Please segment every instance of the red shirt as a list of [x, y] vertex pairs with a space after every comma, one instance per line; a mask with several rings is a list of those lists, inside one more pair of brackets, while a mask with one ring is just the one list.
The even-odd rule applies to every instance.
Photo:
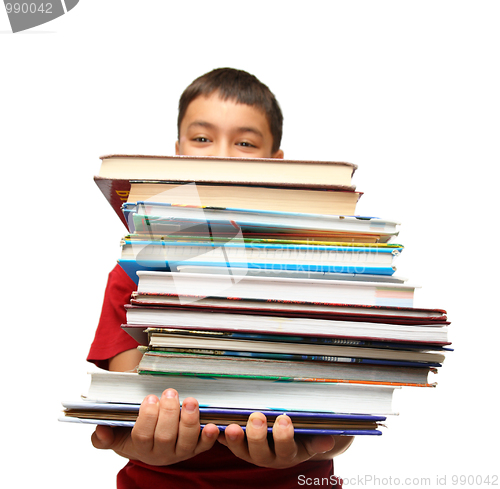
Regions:
[[100, 368], [108, 369], [108, 360], [120, 353], [137, 347], [138, 343], [127, 333], [121, 327], [122, 324], [126, 324], [126, 314], [124, 306], [130, 302], [132, 292], [137, 289], [136, 284], [120, 266], [116, 265], [114, 269], [109, 274], [102, 307], [101, 314], [95, 336], [86, 361], [92, 362]]
[[[333, 460], [305, 462], [288, 469], [274, 469], [262, 468], [239, 459], [226, 447], [216, 442], [212, 449], [183, 462], [167, 466], [156, 467], [132, 460], [117, 475], [117, 489], [164, 488], [174, 489], [232, 489], [236, 488], [283, 489], [312, 485], [326, 488], [342, 486], [333, 475]], [[118, 264], [109, 274], [99, 323], [87, 359], [101, 368], [107, 368], [109, 359], [122, 352], [137, 347], [137, 342], [122, 329], [121, 325], [126, 323], [125, 304], [129, 303], [132, 292], [136, 289], [136, 285]]]

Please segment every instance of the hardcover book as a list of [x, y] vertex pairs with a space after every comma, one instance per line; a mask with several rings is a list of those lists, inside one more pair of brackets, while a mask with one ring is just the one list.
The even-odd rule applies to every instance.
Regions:
[[225, 207], [244, 208], [262, 210], [344, 215], [354, 215], [357, 202], [363, 193], [341, 186], [313, 186], [307, 187], [290, 185], [249, 185], [222, 183], [196, 183], [188, 181], [167, 182], [163, 181], [114, 179], [95, 176], [94, 180], [101, 191], [121, 220], [126, 224], [121, 208], [122, 204], [145, 201], [164, 202], [173, 202], [180, 205], [198, 205], [210, 207]]
[[[349, 280], [328, 280], [312, 278], [302, 278], [275, 276], [272, 269], [266, 274], [253, 275], [243, 270], [237, 271], [225, 268], [225, 273], [192, 273], [184, 270], [180, 272], [138, 271], [135, 280], [138, 285], [138, 292], [147, 293], [164, 293], [177, 295], [185, 298], [184, 304], [198, 299], [189, 300], [189, 296], [200, 296], [225, 298], [229, 297], [281, 301], [300, 301], [385, 306], [412, 307], [415, 290], [417, 286], [406, 282], [401, 283]], [[276, 276], [282, 272], [277, 271]]]
[[150, 326], [173, 327], [192, 329], [252, 333], [335, 337], [376, 341], [384, 341], [447, 345], [448, 341], [448, 322], [424, 321], [419, 324], [401, 324], [395, 321], [389, 322], [381, 322], [378, 317], [373, 323], [370, 316], [354, 321], [332, 314], [310, 312], [299, 316], [293, 311], [282, 311], [276, 315], [267, 311], [204, 307], [180, 304], [147, 306], [125, 304], [128, 325], [138, 324]]
[[437, 372], [436, 368], [422, 367], [407, 367], [348, 362], [294, 361], [225, 355], [220, 356], [216, 355], [160, 350], [147, 348], [142, 358], [137, 370], [139, 374], [164, 374], [222, 376], [254, 377], [271, 375], [278, 379], [285, 381], [300, 377], [314, 379], [324, 379], [331, 382], [375, 383], [398, 385], [426, 387], [433, 387], [436, 383], [429, 383], [427, 374]]
[[352, 321], [360, 321], [379, 322], [391, 324], [444, 324], [447, 320], [446, 311], [441, 309], [379, 306], [352, 304], [345, 304], [318, 302], [311, 302], [295, 300], [276, 300], [246, 299], [238, 297], [226, 297], [180, 296], [176, 294], [142, 292], [134, 291], [131, 297], [131, 304], [140, 306], [185, 305], [196, 308], [210, 308], [215, 310], [232, 311], [257, 311], [261, 314], [281, 315], [285, 312], [296, 317], [315, 317], [327, 319], [342, 319]]
[[352, 186], [352, 176], [357, 168], [354, 164], [344, 162], [289, 160], [274, 158], [245, 158], [198, 156], [168, 156], [122, 155], [115, 154], [101, 156], [100, 177], [136, 180], [144, 179], [178, 181], [215, 182], [267, 184], [290, 184], [301, 185], [306, 188], [310, 185], [333, 185]]

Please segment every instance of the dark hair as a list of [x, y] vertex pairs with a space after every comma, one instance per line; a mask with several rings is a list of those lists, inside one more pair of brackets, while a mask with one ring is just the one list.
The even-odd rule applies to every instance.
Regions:
[[177, 126], [180, 134], [180, 126], [189, 105], [194, 99], [200, 96], [208, 96], [217, 91], [223, 100], [229, 99], [244, 104], [257, 107], [265, 113], [268, 121], [273, 139], [272, 153], [278, 151], [281, 145], [283, 117], [280, 107], [275, 97], [266, 85], [261, 82], [253, 75], [244, 71], [231, 68], [218, 68], [201, 76], [193, 81], [184, 91], [180, 99]]

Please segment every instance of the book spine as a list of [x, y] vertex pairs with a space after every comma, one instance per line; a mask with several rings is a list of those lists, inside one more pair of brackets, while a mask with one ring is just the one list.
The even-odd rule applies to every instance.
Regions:
[[130, 183], [128, 180], [120, 179], [101, 178], [97, 176], [93, 179], [111, 206], [125, 226], [128, 227], [127, 222], [122, 211], [122, 204], [127, 201], [130, 190]]

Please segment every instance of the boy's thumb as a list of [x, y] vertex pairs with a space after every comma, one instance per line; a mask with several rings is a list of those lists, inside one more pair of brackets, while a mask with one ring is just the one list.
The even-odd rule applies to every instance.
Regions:
[[333, 436], [329, 435], [316, 435], [318, 436], [313, 436], [307, 444], [307, 448], [310, 453], [315, 454], [324, 453], [333, 449], [335, 445], [335, 440]]
[[91, 437], [91, 440], [94, 447], [100, 449], [109, 449], [112, 445], [114, 441], [114, 433], [111, 427], [104, 426], [98, 425], [95, 430]]

